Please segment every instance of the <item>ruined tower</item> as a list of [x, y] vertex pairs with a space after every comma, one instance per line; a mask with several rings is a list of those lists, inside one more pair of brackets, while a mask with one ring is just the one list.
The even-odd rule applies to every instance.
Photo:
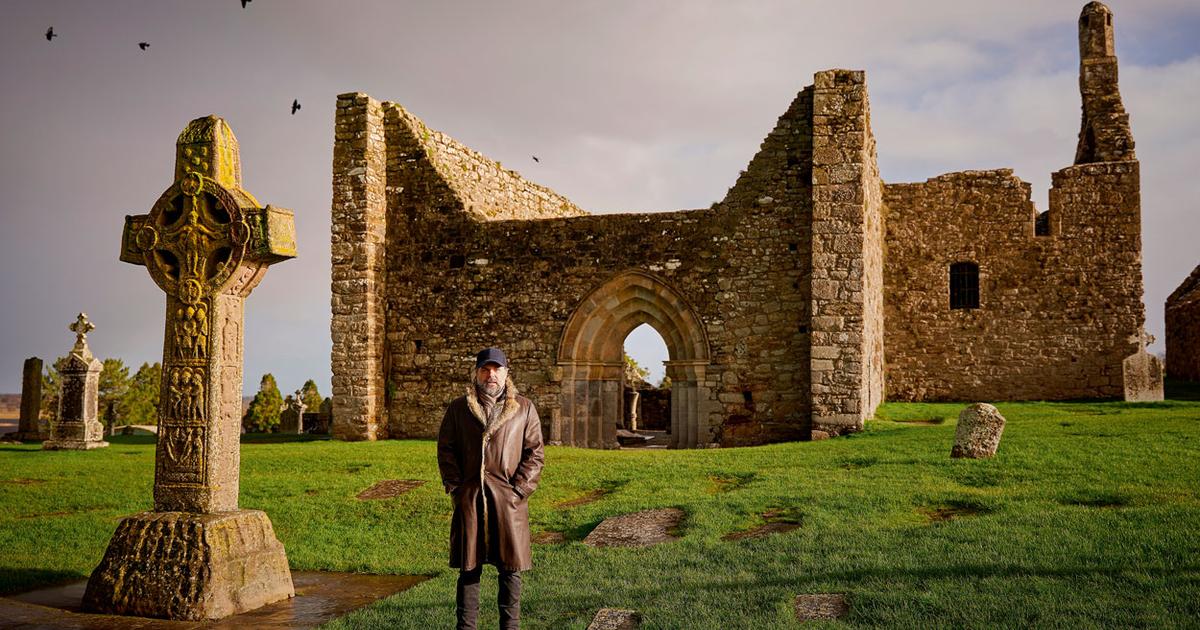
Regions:
[[1118, 64], [1114, 49], [1113, 13], [1105, 4], [1094, 1], [1087, 4], [1082, 11], [1079, 20], [1080, 72], [1079, 81], [1082, 100], [1082, 118], [1075, 160], [1075, 164], [1135, 160], [1134, 143], [1129, 124], [1129, 118], [1123, 106], [1118, 87]]

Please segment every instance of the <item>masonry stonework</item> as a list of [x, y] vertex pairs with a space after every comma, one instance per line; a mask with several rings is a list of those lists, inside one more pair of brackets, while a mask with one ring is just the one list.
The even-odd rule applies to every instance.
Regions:
[[1166, 302], [1165, 316], [1166, 374], [1173, 378], [1192, 381], [1200, 381], [1200, 265], [1193, 271], [1168, 298]]
[[[859, 430], [886, 395], [896, 399], [1004, 399], [1123, 395], [1125, 358], [1144, 352], [1138, 163], [1117, 87], [1110, 11], [1094, 2], [1085, 7], [1080, 25], [1083, 116], [1076, 164], [1055, 174], [1046, 236], [1039, 236], [1029, 186], [1005, 170], [946, 174], [923, 183], [886, 185], [879, 178], [865, 77], [861, 71], [827, 70], [799, 93], [723, 200], [706, 209], [644, 214], [593, 214], [425, 125], [401, 106], [357, 93], [339, 95], [335, 138], [333, 216], [334, 435], [343, 439], [434, 436], [446, 402], [462, 393], [477, 350], [494, 345], [508, 350], [516, 381], [542, 412], [545, 436], [552, 442], [596, 448], [616, 448], [616, 428], [625, 418], [623, 342], [635, 327], [648, 323], [661, 334], [669, 350], [671, 444], [676, 447], [754, 444]], [[979, 309], [949, 309], [948, 267], [955, 262], [975, 262], [980, 272]]]

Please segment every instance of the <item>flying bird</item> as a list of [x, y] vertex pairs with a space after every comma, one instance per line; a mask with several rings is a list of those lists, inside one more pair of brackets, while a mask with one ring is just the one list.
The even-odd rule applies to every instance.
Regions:
[[54, 31], [53, 26], [47, 29], [45, 36], [46, 40], [51, 42], [53, 38], [59, 36]]
[[540, 161], [538, 157], [536, 156], [531, 156], [534, 161], [540, 163]]
[[247, 4], [253, 0], [241, 0], [241, 5], [243, 9], [245, 9]]
[[146, 42], [140, 42], [138, 45], [140, 49], [144, 51], [148, 49], [150, 45]]
[[[294, 115], [297, 111], [301, 109], [301, 106], [296, 98], [294, 100], [291, 107], [291, 114]], [[243, 0], [246, 1], [251, 1], [249, 0]]]

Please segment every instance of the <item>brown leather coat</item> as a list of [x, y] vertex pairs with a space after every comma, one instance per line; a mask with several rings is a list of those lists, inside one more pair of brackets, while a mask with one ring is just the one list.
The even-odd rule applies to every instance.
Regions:
[[500, 415], [490, 427], [486, 427], [486, 416], [472, 386], [468, 385], [467, 395], [450, 402], [442, 422], [438, 440], [438, 462], [443, 483], [454, 504], [450, 541], [450, 566], [468, 571], [484, 563], [493, 564], [515, 572], [532, 568], [528, 508], [528, 498], [537, 489], [543, 464], [543, 441], [539, 417], [532, 402], [519, 394], [509, 378]]

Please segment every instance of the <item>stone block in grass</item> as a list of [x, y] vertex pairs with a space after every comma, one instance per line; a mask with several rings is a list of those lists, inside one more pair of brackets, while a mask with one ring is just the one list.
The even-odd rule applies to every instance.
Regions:
[[607, 518], [583, 539], [585, 544], [596, 547], [645, 547], [659, 544], [677, 539], [676, 531], [684, 516], [684, 512], [676, 507], [649, 510]]
[[794, 609], [797, 619], [801, 621], [826, 620], [835, 620], [844, 617], [849, 611], [849, 605], [845, 593], [818, 593], [816, 594], [802, 594], [797, 596], [794, 602]]
[[636, 630], [641, 627], [642, 617], [639, 611], [609, 608], [601, 608], [595, 615], [587, 630]]

